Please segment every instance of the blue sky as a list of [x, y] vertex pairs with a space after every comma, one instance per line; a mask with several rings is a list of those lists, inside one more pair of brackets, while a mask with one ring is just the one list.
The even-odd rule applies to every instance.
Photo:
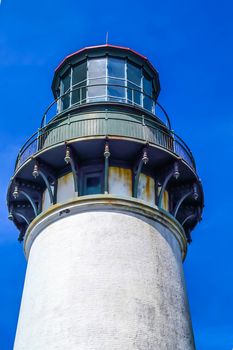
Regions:
[[38, 128], [43, 111], [52, 100], [51, 85], [54, 69], [66, 55], [84, 46], [104, 44], [107, 30], [109, 34], [109, 43], [130, 47], [148, 57], [159, 71], [162, 90], [159, 99], [169, 114], [174, 129], [186, 141], [193, 151], [204, 187], [206, 204], [202, 222], [193, 233], [193, 242], [189, 250], [184, 266], [197, 350], [231, 350], [233, 346], [233, 296], [232, 255], [233, 238], [232, 229], [232, 192], [231, 183], [233, 167], [232, 161], [233, 155], [232, 141], [233, 133], [232, 105], [233, 57], [232, 37], [233, 33], [233, 5], [231, 1], [202, 0], [144, 1], [136, 0], [132, 2], [128, 0], [99, 1], [49, 0], [31, 1], [2, 0], [0, 8], [0, 82], [1, 100], [0, 135], [2, 146], [0, 165], [0, 350], [12, 350], [26, 266], [21, 246], [17, 241], [17, 230], [7, 219], [5, 199], [8, 182], [12, 173], [17, 152], [24, 141]]

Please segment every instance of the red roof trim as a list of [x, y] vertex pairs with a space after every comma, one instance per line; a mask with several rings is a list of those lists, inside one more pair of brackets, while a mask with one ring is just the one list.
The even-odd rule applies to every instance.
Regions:
[[[132, 52], [133, 53], [150, 63], [148, 59], [144, 56], [140, 54], [134, 50], [131, 49], [126, 47], [118, 46], [114, 45], [104, 44], [105, 45], [100, 45], [85, 47], [65, 57], [55, 70], [55, 72], [62, 66], [65, 61], [69, 58], [86, 50], [92, 49], [105, 47], [109, 47], [113, 48], [120, 49]], [[153, 65], [152, 67], [154, 68]]]

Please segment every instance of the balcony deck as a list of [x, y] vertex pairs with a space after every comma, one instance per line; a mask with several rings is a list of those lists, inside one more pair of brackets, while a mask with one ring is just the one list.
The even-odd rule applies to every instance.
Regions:
[[124, 112], [120, 110], [109, 108], [105, 110], [85, 110], [81, 111], [77, 109], [67, 111], [65, 115], [61, 116], [57, 115], [54, 119], [30, 137], [21, 149], [17, 158], [15, 170], [22, 166], [28, 158], [40, 151], [65, 141], [75, 139], [110, 136], [123, 137], [129, 139], [138, 140], [145, 143], [149, 143], [165, 149], [184, 160], [195, 172], [196, 168], [194, 159], [190, 150], [181, 138], [172, 131], [165, 127], [154, 119], [141, 113]]

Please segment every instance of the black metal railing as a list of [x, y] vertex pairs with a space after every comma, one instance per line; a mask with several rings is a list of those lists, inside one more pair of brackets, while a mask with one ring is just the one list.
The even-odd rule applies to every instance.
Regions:
[[[119, 84], [87, 84], [86, 80], [79, 86], [73, 87], [72, 90], [69, 90], [60, 96], [49, 105], [42, 118], [41, 124], [41, 128], [64, 112], [69, 112], [69, 110], [85, 104], [105, 102], [115, 102], [129, 105], [144, 109], [148, 113], [155, 115], [159, 120], [171, 130], [171, 123], [168, 115], [163, 107], [156, 99], [139, 89]], [[106, 94], [98, 95], [98, 90], [102, 89], [105, 88]], [[115, 94], [108, 91], [109, 87], [111, 89], [115, 89]], [[93, 89], [96, 89], [96, 95], [93, 94]]]
[[184, 160], [195, 170], [195, 162], [191, 151], [182, 139], [172, 131], [160, 126], [161, 124], [148, 118], [143, 115], [140, 116], [127, 113], [127, 115], [117, 112], [98, 111], [96, 112], [82, 113], [72, 116], [66, 116], [52, 121], [30, 137], [20, 150], [17, 159], [15, 168], [17, 169], [30, 157], [34, 154], [46, 148], [64, 141], [83, 137], [106, 136], [104, 135], [115, 136], [119, 136], [137, 139], [141, 139], [147, 142], [153, 143], [172, 152], [180, 157]]

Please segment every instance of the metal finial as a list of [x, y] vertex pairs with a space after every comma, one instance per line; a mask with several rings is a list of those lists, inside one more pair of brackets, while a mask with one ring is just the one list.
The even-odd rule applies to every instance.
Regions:
[[8, 219], [12, 221], [13, 220], [13, 216], [12, 211], [11, 209], [8, 216]]
[[66, 150], [66, 152], [64, 160], [67, 164], [70, 163], [71, 158], [70, 155], [70, 149], [67, 145]]
[[39, 175], [39, 167], [37, 163], [34, 165], [34, 166], [32, 174], [34, 178], [37, 178]]
[[198, 199], [199, 195], [198, 194], [198, 190], [196, 182], [193, 186], [193, 197], [196, 201]]
[[145, 165], [148, 163], [149, 159], [147, 153], [146, 149], [145, 151], [144, 149], [143, 154], [142, 160]]
[[176, 178], [174, 179], [178, 179], [180, 175], [178, 163], [176, 162], [175, 161], [174, 167], [174, 171], [173, 176]]
[[109, 158], [111, 154], [110, 155], [109, 144], [107, 143], [106, 142], [104, 152], [104, 156], [105, 158]]
[[17, 198], [19, 195], [18, 186], [16, 185], [12, 194], [15, 199], [17, 199]]

